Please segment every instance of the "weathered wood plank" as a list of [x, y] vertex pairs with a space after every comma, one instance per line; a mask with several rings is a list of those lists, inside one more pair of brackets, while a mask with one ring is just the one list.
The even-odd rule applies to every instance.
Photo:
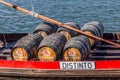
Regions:
[[1, 78], [0, 76], [0, 80], [120, 80], [120, 78], [116, 77], [110, 77], [112, 78], [108, 77], [96, 77], [98, 78], [92, 77], [88, 77], [90, 78], [86, 77], [88, 78], [84, 77], [46, 77], [36, 78], [32, 78], [24, 77], [26, 78], [20, 77], [3, 77]]
[[87, 77], [85, 78], [90, 77], [120, 77], [120, 70], [42, 70], [28, 69], [0, 69], [0, 76], [5, 77], [28, 77], [32, 78], [34, 77], [38, 78], [43, 77]]

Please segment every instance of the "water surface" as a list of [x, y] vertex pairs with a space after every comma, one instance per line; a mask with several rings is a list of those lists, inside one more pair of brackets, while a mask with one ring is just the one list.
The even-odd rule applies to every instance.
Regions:
[[[66, 22], [71, 21], [79, 23], [81, 27], [86, 23], [90, 21], [99, 21], [104, 24], [105, 32], [120, 32], [120, 0], [32, 0], [32, 4], [35, 11], [46, 16], [62, 22]], [[33, 31], [38, 24], [42, 22], [42, 20], [38, 19], [20, 12], [13, 9], [9, 8], [6, 6], [2, 4], [0, 4], [0, 33], [19, 33], [26, 32], [28, 33]], [[32, 10], [31, 4], [30, 0], [4, 0], [6, 1], [22, 7], [29, 10]]]

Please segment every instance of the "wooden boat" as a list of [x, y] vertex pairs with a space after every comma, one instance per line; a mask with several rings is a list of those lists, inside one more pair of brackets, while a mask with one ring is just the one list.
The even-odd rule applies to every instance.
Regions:
[[[0, 48], [0, 79], [19, 79], [17, 78], [24, 79], [40, 79], [38, 78], [45, 79], [54, 79], [58, 78], [63, 79], [80, 79], [77, 77], [81, 77], [83, 79], [96, 79], [101, 78], [102, 80], [105, 79], [109, 78], [111, 79], [115, 79], [120, 77], [120, 48], [103, 42], [98, 43], [91, 51], [86, 61], [72, 62], [61, 61], [51, 62], [42, 62], [33, 60], [29, 61], [17, 61], [11, 60], [11, 56], [10, 53], [12, 48], [16, 42], [18, 40], [22, 37], [28, 34], [24, 33], [17, 33], [15, 34], [0, 34], [0, 39], [3, 43], [3, 47]], [[117, 43], [120, 44], [120, 33], [104, 33], [104, 34], [103, 38]]]
[[[120, 76], [120, 37], [120, 33], [104, 33], [104, 34], [103, 38], [98, 37], [90, 34], [88, 34], [82, 31], [71, 27], [60, 22], [46, 17], [35, 12], [32, 12], [30, 11], [17, 6], [6, 2], [2, 0], [0, 0], [0, 3], [2, 3], [10, 7], [25, 13], [43, 20], [54, 24], [58, 26], [62, 26], [63, 27], [80, 33], [87, 36], [105, 42], [100, 42], [94, 46], [89, 55], [85, 61], [81, 61], [75, 62], [76, 61], [70, 62], [66, 62], [62, 60], [54, 62], [42, 62], [33, 60], [29, 61], [17, 61], [11, 60], [11, 56], [10, 54], [11, 50], [18, 39], [28, 34], [23, 33], [11, 34], [0, 34], [0, 57], [0, 79], [12, 79], [10, 80], [16, 79], [18, 80], [18, 78], [21, 79], [40, 79], [38, 78], [45, 79], [55, 79], [59, 80], [64, 79], [68, 79], [70, 80], [83, 78], [81, 79], [100, 79], [104, 80], [109, 79], [118, 79]], [[112, 43], [115, 42], [117, 43]], [[111, 42], [112, 41], [114, 42]], [[110, 44], [107, 44], [108, 43]], [[113, 45], [110, 45], [111, 44]]]

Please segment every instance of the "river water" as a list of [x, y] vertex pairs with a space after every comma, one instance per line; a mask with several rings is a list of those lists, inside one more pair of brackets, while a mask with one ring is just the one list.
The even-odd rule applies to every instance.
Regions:
[[[81, 27], [86, 23], [92, 21], [99, 21], [104, 25], [105, 31], [106, 32], [120, 32], [120, 0], [30, 0], [4, 0], [6, 1], [24, 8], [29, 10], [33, 10], [48, 17], [49, 17], [62, 22], [66, 22], [71, 21], [79, 23]], [[39, 23], [43, 22], [42, 20], [38, 19], [20, 12], [13, 9], [9, 8], [6, 6], [0, 3], [0, 33], [21, 33], [25, 32], [29, 33], [32, 32]]]

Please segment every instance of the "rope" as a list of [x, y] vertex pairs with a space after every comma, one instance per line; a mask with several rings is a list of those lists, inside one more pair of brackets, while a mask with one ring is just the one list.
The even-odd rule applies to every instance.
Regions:
[[6, 49], [8, 47], [8, 43], [7, 43], [5, 35], [3, 34], [5, 45]]
[[35, 10], [35, 6], [34, 8], [32, 0], [30, 0], [30, 2], [32, 9], [33, 13]]
[[[6, 9], [7, 10], [3, 9], [0, 9], [0, 12], [2, 12], [0, 15], [1, 18], [12, 18], [25, 17], [23, 16], [27, 15], [29, 14], [17, 13], [17, 15], [13, 14], [15, 13], [11, 11]], [[31, 8], [31, 15], [35, 17], [37, 17], [37, 14], [33, 11], [35, 11], [35, 8], [33, 4], [32, 0], [29, 0]], [[7, 15], [1, 15], [4, 14], [8, 14], [9, 12], [9, 15], [5, 16]], [[18, 0], [13, 0], [15, 1], [12, 0], [12, 3], [13, 2]], [[13, 15], [15, 16], [9, 16], [10, 14]], [[3, 5], [0, 6], [1, 7], [3, 7]]]

